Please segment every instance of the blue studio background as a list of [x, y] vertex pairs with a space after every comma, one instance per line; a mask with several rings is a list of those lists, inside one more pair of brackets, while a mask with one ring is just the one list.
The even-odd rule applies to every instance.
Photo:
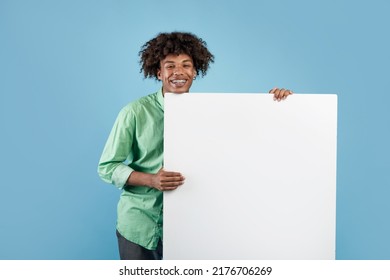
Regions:
[[94, 0], [0, 0], [0, 121], [1, 125], [0, 166], [0, 259], [118, 259], [115, 231], [116, 206], [120, 190], [99, 180], [96, 170], [101, 151], [118, 112], [128, 102], [155, 91], [160, 84], [152, 80], [144, 80], [139, 72], [138, 51], [145, 42], [163, 31], [190, 31], [203, 38], [215, 56], [215, 62], [205, 78], [195, 80], [192, 92], [266, 92], [274, 86], [291, 88], [298, 93], [337, 93], [339, 98], [337, 214], [337, 259], [390, 259], [389, 146], [390, 141], [389, 84], [390, 48], [388, 2], [375, 0], [369, 1], [326, 0], [322, 1], [263, 1], [259, 0], [172, 2], [158, 1]]

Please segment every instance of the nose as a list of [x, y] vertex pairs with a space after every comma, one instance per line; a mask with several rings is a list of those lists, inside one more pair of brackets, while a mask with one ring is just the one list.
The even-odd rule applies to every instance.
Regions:
[[181, 66], [177, 66], [177, 68], [176, 66], [173, 73], [176, 75], [179, 75], [183, 73], [183, 68]]

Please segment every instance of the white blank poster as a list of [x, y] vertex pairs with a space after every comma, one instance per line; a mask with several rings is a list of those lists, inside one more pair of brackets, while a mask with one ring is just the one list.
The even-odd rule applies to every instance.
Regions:
[[337, 104], [337, 96], [325, 94], [294, 94], [282, 102], [275, 102], [270, 94], [165, 94], [164, 170], [180, 171], [186, 178], [185, 184], [174, 191], [164, 193], [164, 259], [242, 259], [302, 259], [335, 259], [336, 178]]

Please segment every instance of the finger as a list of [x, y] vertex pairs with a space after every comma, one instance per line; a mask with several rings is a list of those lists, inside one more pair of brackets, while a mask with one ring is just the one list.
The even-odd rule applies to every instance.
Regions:
[[274, 100], [280, 101], [282, 96], [283, 96], [283, 92], [286, 90], [283, 88], [281, 89], [277, 89], [274, 93]]
[[160, 177], [160, 182], [171, 182], [184, 181], [185, 177], [181, 175], [171, 176], [167, 176], [163, 175], [161, 176]]
[[158, 190], [163, 191], [171, 191], [176, 189], [180, 186], [163, 186], [165, 187], [160, 187], [160, 189]]
[[279, 88], [275, 87], [269, 91], [270, 94], [274, 94], [278, 89]]
[[178, 172], [168, 171], [163, 170], [161, 173], [161, 176], [168, 177], [173, 177], [182, 176], [182, 174]]
[[286, 89], [282, 88], [279, 93], [278, 96], [278, 101], [281, 101], [285, 95], [286, 95], [287, 91]]
[[160, 183], [160, 186], [165, 188], [166, 187], [177, 187], [184, 184], [184, 181], [177, 181], [175, 182], [164, 182]]
[[277, 100], [277, 96], [276, 96], [279, 90], [277, 87], [274, 88], [269, 91], [270, 94], [273, 94], [273, 100]]
[[170, 190], [174, 190], [178, 188], [180, 186], [184, 184], [184, 182], [182, 181], [178, 181], [180, 182], [176, 182], [162, 183], [160, 184], [159, 189], [163, 191]]
[[284, 100], [290, 95], [294, 93], [290, 90], [286, 89], [284, 93], [283, 92], [282, 100]]
[[177, 188], [183, 184], [185, 182], [181, 181], [177, 181], [179, 182], [161, 182], [155, 186], [155, 188], [161, 191], [169, 190], [173, 190]]
[[184, 181], [185, 179], [185, 177], [181, 175], [179, 176], [161, 176], [161, 177], [160, 181], [163, 182], [171, 182]]
[[171, 191], [177, 189], [177, 185], [176, 187], [161, 187], [163, 186], [156, 188], [161, 191]]

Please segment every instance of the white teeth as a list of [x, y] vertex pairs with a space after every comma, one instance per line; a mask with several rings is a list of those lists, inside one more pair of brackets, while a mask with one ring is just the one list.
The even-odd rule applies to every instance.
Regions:
[[185, 80], [172, 80], [173, 83], [184, 83], [187, 81]]

